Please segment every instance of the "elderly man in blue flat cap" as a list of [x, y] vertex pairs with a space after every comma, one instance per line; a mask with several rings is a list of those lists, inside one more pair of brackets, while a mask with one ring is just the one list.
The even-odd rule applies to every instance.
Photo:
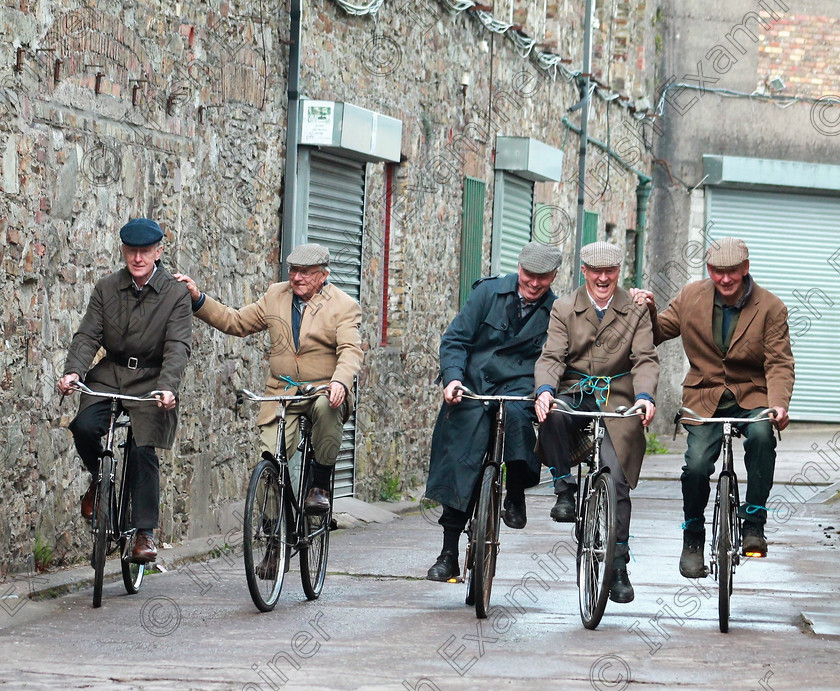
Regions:
[[[154, 448], [171, 449], [177, 423], [177, 394], [191, 350], [192, 309], [189, 292], [160, 265], [163, 233], [158, 223], [145, 217], [128, 221], [120, 230], [125, 267], [99, 280], [95, 286], [85, 314], [69, 348], [63, 375], [58, 384], [59, 391], [66, 395], [72, 391], [73, 383], [82, 379], [94, 391], [139, 396], [156, 389], [163, 392], [157, 405], [124, 403], [131, 420], [134, 442], [128, 459], [133, 469], [129, 482], [134, 526], [138, 531], [131, 558], [138, 563], [154, 561], [157, 555], [153, 534], [159, 519], [159, 460]], [[82, 395], [79, 412], [70, 425], [77, 450], [88, 471], [95, 477], [103, 449], [101, 440], [109, 425], [110, 403], [105, 399]], [[81, 514], [88, 519], [92, 518], [96, 481], [92, 481], [81, 502]], [[106, 355], [90, 370], [90, 365], [101, 346]]]

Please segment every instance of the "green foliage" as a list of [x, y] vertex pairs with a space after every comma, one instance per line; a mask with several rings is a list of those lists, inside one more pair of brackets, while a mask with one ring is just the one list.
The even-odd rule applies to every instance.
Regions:
[[389, 470], [380, 477], [380, 482], [378, 492], [379, 501], [393, 502], [397, 500], [402, 496], [399, 489], [400, 483], [400, 479], [398, 475]]
[[35, 567], [36, 571], [41, 572], [46, 571], [51, 565], [53, 558], [53, 548], [45, 542], [40, 534], [36, 536], [36, 543], [33, 551], [33, 555], [35, 562]]
[[665, 454], [669, 453], [670, 451], [658, 438], [658, 436], [654, 433], [646, 433], [646, 454], [650, 455]]

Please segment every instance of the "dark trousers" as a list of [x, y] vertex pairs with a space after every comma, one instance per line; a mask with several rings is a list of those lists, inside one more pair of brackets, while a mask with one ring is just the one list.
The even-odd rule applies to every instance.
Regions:
[[[586, 418], [573, 416], [557, 411], [550, 413], [539, 429], [541, 454], [543, 463], [549, 467], [555, 479], [554, 486], [555, 495], [568, 490], [577, 491], [577, 476], [572, 474], [569, 462], [571, 451], [571, 441], [587, 423]], [[601, 447], [601, 462], [609, 471], [615, 485], [617, 502], [617, 541], [615, 557], [629, 560], [629, 529], [632, 505], [630, 497], [630, 487], [621, 467], [609, 435], [606, 429]], [[591, 412], [597, 410], [594, 400], [591, 396], [586, 396], [577, 409]], [[571, 402], [576, 401], [573, 397], [566, 395], [557, 397]]]
[[[132, 443], [128, 459], [128, 487], [132, 503], [132, 526], [142, 530], [154, 530], [159, 524], [159, 460], [154, 448], [150, 446], [138, 447]], [[102, 437], [107, 432], [110, 419], [110, 401], [101, 401], [90, 406], [79, 413], [70, 425], [76, 448], [87, 470], [93, 475], [97, 474], [99, 467], [99, 459], [103, 452]]]
[[[700, 425], [684, 425], [688, 434], [688, 445], [681, 477], [686, 531], [703, 532], [704, 514], [710, 492], [710, 480], [722, 447], [722, 424], [707, 423]], [[766, 511], [762, 509], [747, 511], [748, 505], [755, 507], [765, 507], [773, 482], [776, 440], [771, 422], [759, 422], [741, 426], [745, 439], [744, 443], [747, 480], [746, 502], [738, 509], [741, 518], [763, 525], [766, 521]], [[729, 407], [716, 409], [715, 416], [747, 418], [763, 409], [747, 410], [734, 405]]]

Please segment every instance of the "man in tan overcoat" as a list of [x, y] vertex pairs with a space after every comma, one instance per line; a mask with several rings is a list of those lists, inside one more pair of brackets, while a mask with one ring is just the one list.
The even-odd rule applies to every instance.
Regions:
[[[705, 254], [710, 278], [687, 284], [657, 317], [653, 293], [634, 289], [630, 292], [640, 304], [647, 304], [652, 318], [656, 344], [680, 336], [690, 366], [683, 383], [683, 404], [702, 416], [750, 417], [766, 407], [775, 408], [778, 428], [783, 429], [790, 423], [787, 412], [794, 384], [794, 362], [791, 349], [786, 307], [779, 298], [756, 284], [749, 273], [749, 253], [745, 242], [736, 238], [723, 238], [712, 243]], [[684, 540], [679, 569], [683, 577], [698, 578], [707, 576], [703, 555], [705, 535], [704, 514], [710, 491], [709, 481], [721, 449], [722, 431], [720, 424], [686, 425], [688, 444], [681, 478], [684, 514]], [[738, 510], [743, 522], [742, 553], [764, 557], [768, 549], [763, 528], [766, 519], [766, 502], [773, 483], [776, 439], [770, 422], [761, 422], [743, 426], [747, 483], [746, 501]]]
[[[83, 377], [88, 387], [96, 391], [138, 396], [157, 390], [162, 392], [158, 405], [123, 402], [131, 418], [134, 442], [129, 457], [129, 490], [131, 495], [133, 522], [138, 531], [131, 558], [138, 562], [155, 561], [157, 553], [152, 534], [159, 521], [159, 461], [154, 448], [170, 449], [173, 445], [177, 422], [177, 394], [191, 350], [191, 307], [188, 292], [160, 264], [163, 233], [155, 221], [139, 217], [128, 222], [120, 231], [125, 267], [97, 282], [82, 321], [69, 348], [63, 375], [58, 384], [59, 391], [66, 395], [72, 391], [72, 383]], [[102, 449], [101, 439], [107, 430], [110, 418], [110, 401], [82, 394], [78, 416], [70, 424], [77, 450], [88, 470], [96, 476]], [[82, 516], [92, 518], [96, 484], [92, 481], [82, 500]], [[107, 354], [88, 372], [89, 367], [101, 346]]]
[[[300, 414], [305, 414], [313, 421], [312, 434], [316, 459], [312, 487], [304, 502], [306, 510], [314, 513], [328, 511], [331, 474], [340, 448], [343, 425], [353, 407], [352, 395], [353, 382], [361, 367], [363, 355], [359, 330], [361, 315], [359, 304], [342, 290], [327, 281], [329, 270], [329, 249], [314, 243], [297, 246], [288, 256], [289, 281], [272, 284], [257, 302], [237, 310], [226, 306], [200, 292], [190, 276], [175, 274], [178, 280], [185, 282], [193, 300], [194, 315], [222, 332], [242, 337], [268, 329], [271, 342], [269, 356], [270, 375], [266, 384], [265, 396], [282, 395], [303, 386], [329, 384], [329, 395], [290, 406], [286, 418], [286, 450], [290, 457], [297, 444]], [[262, 403], [257, 421], [262, 449], [273, 453], [276, 449], [277, 422], [274, 403]]]
[[650, 317], [618, 284], [622, 256], [619, 248], [605, 241], [587, 244], [581, 251], [582, 269], [585, 282], [577, 291], [556, 301], [552, 309], [547, 340], [535, 368], [536, 401], [535, 408], [540, 427], [537, 453], [554, 475], [557, 500], [550, 514], [556, 521], [569, 522], [574, 521], [574, 494], [577, 482], [570, 472], [571, 440], [577, 430], [585, 424], [585, 419], [551, 410], [553, 397], [562, 398], [578, 409], [614, 411], [618, 406], [630, 407], [639, 402], [644, 408], [644, 416], [625, 419], [607, 419], [601, 457], [615, 482], [617, 499], [617, 543], [612, 571], [610, 599], [623, 604], [634, 600], [634, 592], [627, 573], [629, 528], [631, 511], [630, 489], [636, 486], [646, 446], [643, 428], [650, 424], [655, 414], [654, 398], [659, 376], [658, 357], [654, 346]]

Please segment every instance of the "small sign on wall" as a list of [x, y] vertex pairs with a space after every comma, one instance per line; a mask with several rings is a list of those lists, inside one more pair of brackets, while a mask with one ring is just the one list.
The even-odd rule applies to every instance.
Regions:
[[331, 145], [333, 141], [333, 134], [335, 110], [336, 103], [332, 101], [325, 101], [305, 100], [303, 106], [301, 137], [301, 144], [314, 145]]

